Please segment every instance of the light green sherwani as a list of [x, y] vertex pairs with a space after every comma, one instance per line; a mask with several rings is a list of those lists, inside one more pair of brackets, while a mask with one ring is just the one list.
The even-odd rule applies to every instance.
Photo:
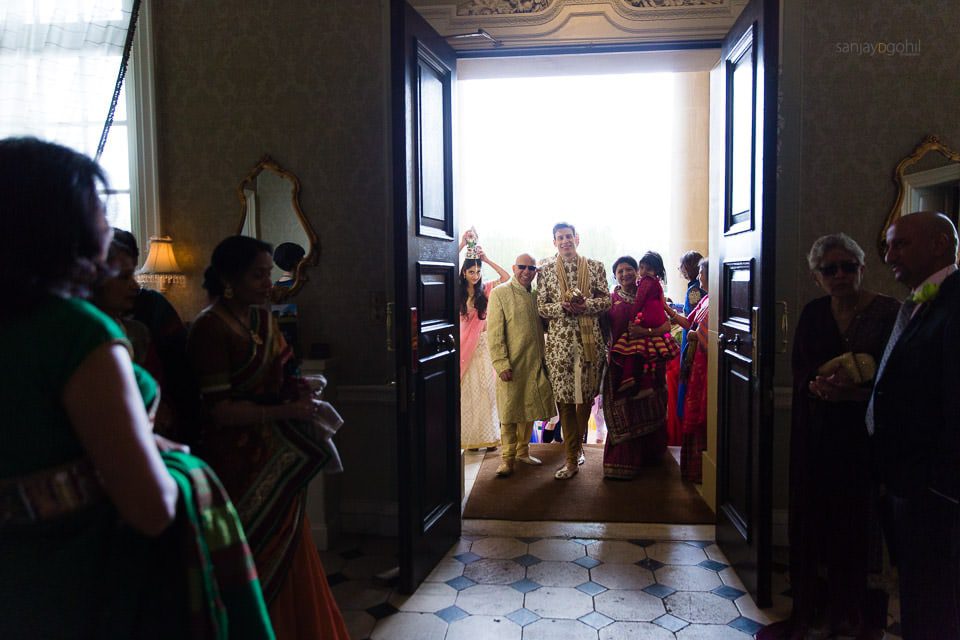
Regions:
[[[518, 283], [515, 277], [508, 282], [495, 287], [490, 294], [487, 312], [487, 341], [493, 365], [498, 375], [496, 382], [496, 393], [499, 418], [502, 424], [518, 423], [548, 419], [557, 414], [556, 404], [544, 361], [544, 342], [542, 326], [536, 303], [535, 294]], [[498, 374], [510, 368], [514, 374], [511, 382], [503, 382]]]

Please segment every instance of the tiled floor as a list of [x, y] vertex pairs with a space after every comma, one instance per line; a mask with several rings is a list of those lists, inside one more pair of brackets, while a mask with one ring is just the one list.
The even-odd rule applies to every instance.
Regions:
[[[463, 536], [413, 595], [401, 595], [395, 590], [396, 540], [388, 539], [345, 540], [333, 550], [320, 553], [332, 588], [354, 640], [603, 640], [664, 639], [699, 640], [749, 638], [766, 623], [783, 619], [790, 611], [789, 589], [783, 573], [774, 576], [774, 607], [759, 610], [713, 540], [713, 527], [587, 523], [514, 522], [465, 520]], [[467, 494], [478, 469], [480, 454], [467, 467]]]

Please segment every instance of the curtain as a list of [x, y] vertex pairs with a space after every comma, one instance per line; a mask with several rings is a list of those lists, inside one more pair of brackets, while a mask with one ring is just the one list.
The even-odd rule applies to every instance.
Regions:
[[[105, 124], [110, 114], [132, 15], [134, 0], [3, 0], [0, 6], [0, 137], [30, 135], [60, 143], [92, 156], [96, 155]], [[117, 106], [117, 120], [126, 119], [124, 106], [120, 100]]]

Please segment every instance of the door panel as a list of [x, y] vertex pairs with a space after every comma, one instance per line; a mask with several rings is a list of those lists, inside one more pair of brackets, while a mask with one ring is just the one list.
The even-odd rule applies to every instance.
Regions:
[[779, 29], [778, 0], [751, 0], [724, 41], [721, 63], [725, 80], [719, 101], [725, 110], [724, 187], [722, 217], [715, 223], [718, 275], [714, 302], [718, 324], [718, 510], [717, 541], [760, 607], [770, 605], [772, 511], [771, 500], [772, 427], [773, 423], [774, 267], [777, 93], [777, 58]]
[[458, 245], [454, 236], [455, 224], [452, 196], [452, 102], [456, 60], [452, 50], [406, 2], [391, 2], [394, 193], [394, 216], [396, 259], [396, 309], [407, 309], [407, 318], [397, 324], [398, 433], [400, 590], [411, 594], [460, 536], [459, 397], [459, 316], [456, 307]]

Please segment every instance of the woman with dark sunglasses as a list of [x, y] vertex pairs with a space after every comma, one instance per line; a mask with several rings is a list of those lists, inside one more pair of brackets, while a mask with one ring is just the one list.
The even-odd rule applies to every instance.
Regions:
[[758, 638], [797, 638], [841, 635], [862, 638], [881, 637], [885, 626], [885, 593], [867, 590], [867, 570], [878, 561], [879, 527], [875, 504], [876, 485], [871, 476], [865, 414], [872, 383], [871, 363], [879, 362], [900, 306], [895, 299], [863, 289], [864, 251], [849, 237], [839, 232], [816, 239], [807, 258], [814, 281], [827, 294], [808, 303], [801, 313], [795, 333], [792, 362], [794, 380], [790, 458], [790, 573], [794, 604], [790, 621], [766, 628]]

